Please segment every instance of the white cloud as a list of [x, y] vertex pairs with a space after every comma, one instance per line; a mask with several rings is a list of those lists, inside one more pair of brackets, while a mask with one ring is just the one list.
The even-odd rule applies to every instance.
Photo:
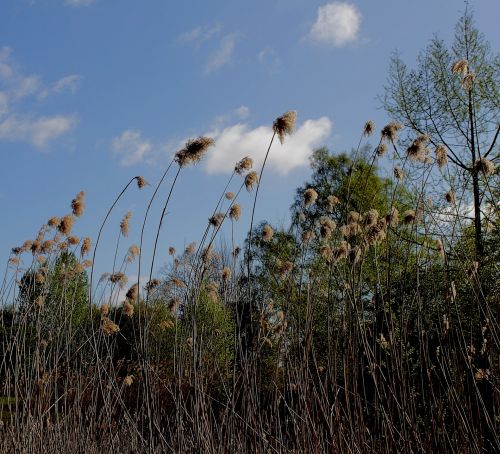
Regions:
[[152, 150], [152, 146], [150, 141], [143, 138], [141, 132], [136, 130], [129, 130], [124, 131], [120, 136], [114, 138], [112, 142], [112, 151], [119, 156], [121, 165], [126, 166], [136, 164], [145, 160], [148, 158]]
[[215, 51], [210, 57], [204, 68], [204, 73], [207, 74], [219, 69], [229, 63], [233, 55], [238, 35], [234, 33], [226, 35], [221, 39], [218, 47]]
[[[74, 92], [78, 87], [80, 76], [74, 75], [65, 76], [47, 88], [42, 82], [38, 75], [24, 75], [16, 63], [11, 57], [12, 51], [7, 47], [1, 47], [0, 52], [0, 140], [21, 141], [32, 143], [36, 148], [44, 148], [51, 141], [58, 138], [71, 130], [77, 122], [77, 118], [75, 114], [65, 115], [61, 114], [45, 115], [32, 111], [34, 106], [30, 106], [30, 111], [26, 113], [27, 107], [26, 100], [32, 98], [42, 100], [50, 94], [61, 93], [69, 91]], [[38, 109], [40, 104], [36, 105]]]
[[62, 78], [53, 83], [50, 87], [44, 89], [39, 92], [38, 97], [39, 99], [43, 99], [53, 94], [62, 94], [68, 92], [73, 94], [79, 89], [82, 77], [79, 75], [72, 74], [74, 75], [69, 75]]
[[64, 2], [68, 5], [75, 7], [89, 6], [95, 2], [95, 0], [67, 0]]
[[72, 129], [78, 120], [75, 115], [66, 116], [62, 115], [48, 116], [44, 116], [32, 119], [30, 118], [21, 118], [15, 115], [11, 115], [0, 123], [0, 139], [15, 141], [23, 141], [32, 143], [36, 148], [44, 148], [48, 142], [59, 137]]
[[360, 26], [361, 19], [361, 15], [356, 7], [350, 3], [342, 2], [334, 2], [318, 7], [317, 18], [311, 29], [310, 34], [313, 40], [322, 43], [336, 47], [340, 47], [348, 43], [356, 40]]
[[[255, 169], [260, 166], [265, 156], [273, 131], [271, 126], [263, 126], [252, 128], [242, 120], [249, 116], [250, 112], [247, 106], [240, 106], [226, 114], [215, 117], [211, 130], [202, 135], [215, 139], [215, 146], [210, 149], [206, 156], [204, 168], [206, 172], [211, 174], [224, 173], [230, 173], [234, 168], [235, 163], [245, 156], [250, 156], [254, 161]], [[285, 142], [282, 146], [277, 138], [275, 140], [266, 165], [276, 172], [284, 175], [297, 168], [309, 165], [309, 158], [317, 147], [324, 145], [325, 141], [330, 135], [332, 123], [328, 117], [323, 117], [316, 119], [309, 119], [301, 124], [292, 135], [286, 137]], [[128, 129], [112, 140], [112, 152], [120, 158], [120, 164], [126, 166], [141, 163], [156, 165], [172, 158], [175, 152], [184, 146], [187, 139], [179, 140], [172, 140], [161, 143], [156, 143], [142, 136], [141, 131]]]
[[[215, 139], [216, 143], [214, 148], [206, 156], [206, 169], [208, 173], [230, 173], [233, 169], [236, 162], [245, 156], [251, 156], [254, 160], [254, 167], [258, 167], [263, 161], [271, 137], [273, 133], [271, 126], [262, 126], [252, 129], [246, 124], [239, 123], [220, 130], [215, 130], [205, 134]], [[323, 145], [331, 131], [332, 123], [327, 117], [322, 117], [316, 120], [308, 120], [298, 127], [294, 134], [287, 137], [285, 142], [282, 146], [277, 139], [274, 143], [268, 158], [267, 165], [278, 173], [286, 174], [292, 170], [309, 164], [309, 158], [316, 147]]]
[[22, 77], [15, 85], [11, 90], [13, 98], [17, 100], [25, 98], [36, 94], [39, 88], [40, 84], [39, 77], [35, 75], [30, 76]]

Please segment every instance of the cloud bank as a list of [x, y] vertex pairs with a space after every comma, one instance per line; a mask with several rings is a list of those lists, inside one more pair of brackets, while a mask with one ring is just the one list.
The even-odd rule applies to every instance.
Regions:
[[68, 114], [43, 115], [26, 109], [26, 101], [36, 100], [41, 101], [50, 96], [66, 93], [74, 93], [78, 89], [81, 78], [78, 74], [65, 76], [50, 85], [45, 85], [39, 75], [26, 75], [20, 70], [17, 64], [11, 57], [12, 51], [9, 47], [2, 47], [0, 51], [0, 140], [27, 142], [39, 149], [45, 148], [52, 141], [71, 131], [77, 122], [77, 117], [74, 113]]
[[[236, 162], [246, 156], [250, 156], [254, 161], [254, 168], [259, 167], [263, 161], [273, 132], [271, 126], [263, 126], [252, 128], [247, 124], [239, 123], [218, 130], [212, 131], [206, 134], [215, 139], [215, 147], [207, 154], [205, 168], [208, 173], [230, 173], [233, 169]], [[308, 166], [310, 157], [316, 147], [323, 145], [330, 134], [332, 127], [331, 121], [325, 116], [318, 119], [309, 119], [301, 124], [293, 135], [287, 137], [283, 146], [278, 140], [274, 141], [266, 166], [278, 173], [284, 175], [297, 168]]]

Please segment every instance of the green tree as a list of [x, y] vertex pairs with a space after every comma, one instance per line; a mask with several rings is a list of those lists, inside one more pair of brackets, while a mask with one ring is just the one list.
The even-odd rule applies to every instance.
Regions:
[[[491, 183], [488, 179], [494, 168], [494, 163], [499, 157], [496, 145], [500, 129], [500, 56], [493, 53], [483, 35], [475, 28], [472, 14], [467, 10], [457, 24], [453, 44], [448, 47], [443, 40], [435, 36], [419, 56], [416, 69], [409, 69], [397, 54], [392, 59], [383, 104], [388, 113], [396, 120], [404, 124], [413, 134], [426, 135], [433, 146], [446, 152], [449, 163], [445, 176], [458, 178], [466, 191], [467, 201], [472, 203], [474, 208], [474, 247], [477, 260], [481, 260], [484, 253], [484, 232], [483, 211], [486, 203], [491, 197]], [[497, 210], [498, 205], [493, 201]]]

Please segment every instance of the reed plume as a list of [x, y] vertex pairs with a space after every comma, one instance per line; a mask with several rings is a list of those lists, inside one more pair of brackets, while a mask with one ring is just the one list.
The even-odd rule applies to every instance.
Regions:
[[84, 199], [85, 195], [83, 191], [80, 191], [72, 201], [71, 206], [73, 214], [77, 217], [81, 217], [82, 216], [84, 211], [85, 205]]
[[297, 111], [287, 111], [281, 116], [276, 119], [273, 124], [273, 128], [277, 135], [281, 143], [284, 144], [285, 136], [292, 134], [294, 130], [297, 116]]

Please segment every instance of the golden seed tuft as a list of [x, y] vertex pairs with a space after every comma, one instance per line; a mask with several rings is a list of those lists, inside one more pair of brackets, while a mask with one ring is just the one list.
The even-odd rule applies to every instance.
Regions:
[[241, 215], [241, 207], [239, 204], [235, 204], [233, 205], [232, 205], [229, 211], [229, 215], [230, 219], [238, 221]]
[[283, 143], [286, 135], [292, 134], [295, 127], [296, 120], [297, 116], [297, 111], [287, 111], [281, 116], [276, 119], [273, 124], [273, 128], [277, 135], [281, 143]]
[[84, 199], [85, 195], [83, 191], [80, 191], [72, 201], [71, 204], [72, 211], [75, 216], [79, 217], [83, 214], [85, 206], [85, 204]]
[[266, 224], [263, 228], [261, 233], [261, 237], [264, 242], [269, 242], [272, 238], [274, 234], [272, 227]]

